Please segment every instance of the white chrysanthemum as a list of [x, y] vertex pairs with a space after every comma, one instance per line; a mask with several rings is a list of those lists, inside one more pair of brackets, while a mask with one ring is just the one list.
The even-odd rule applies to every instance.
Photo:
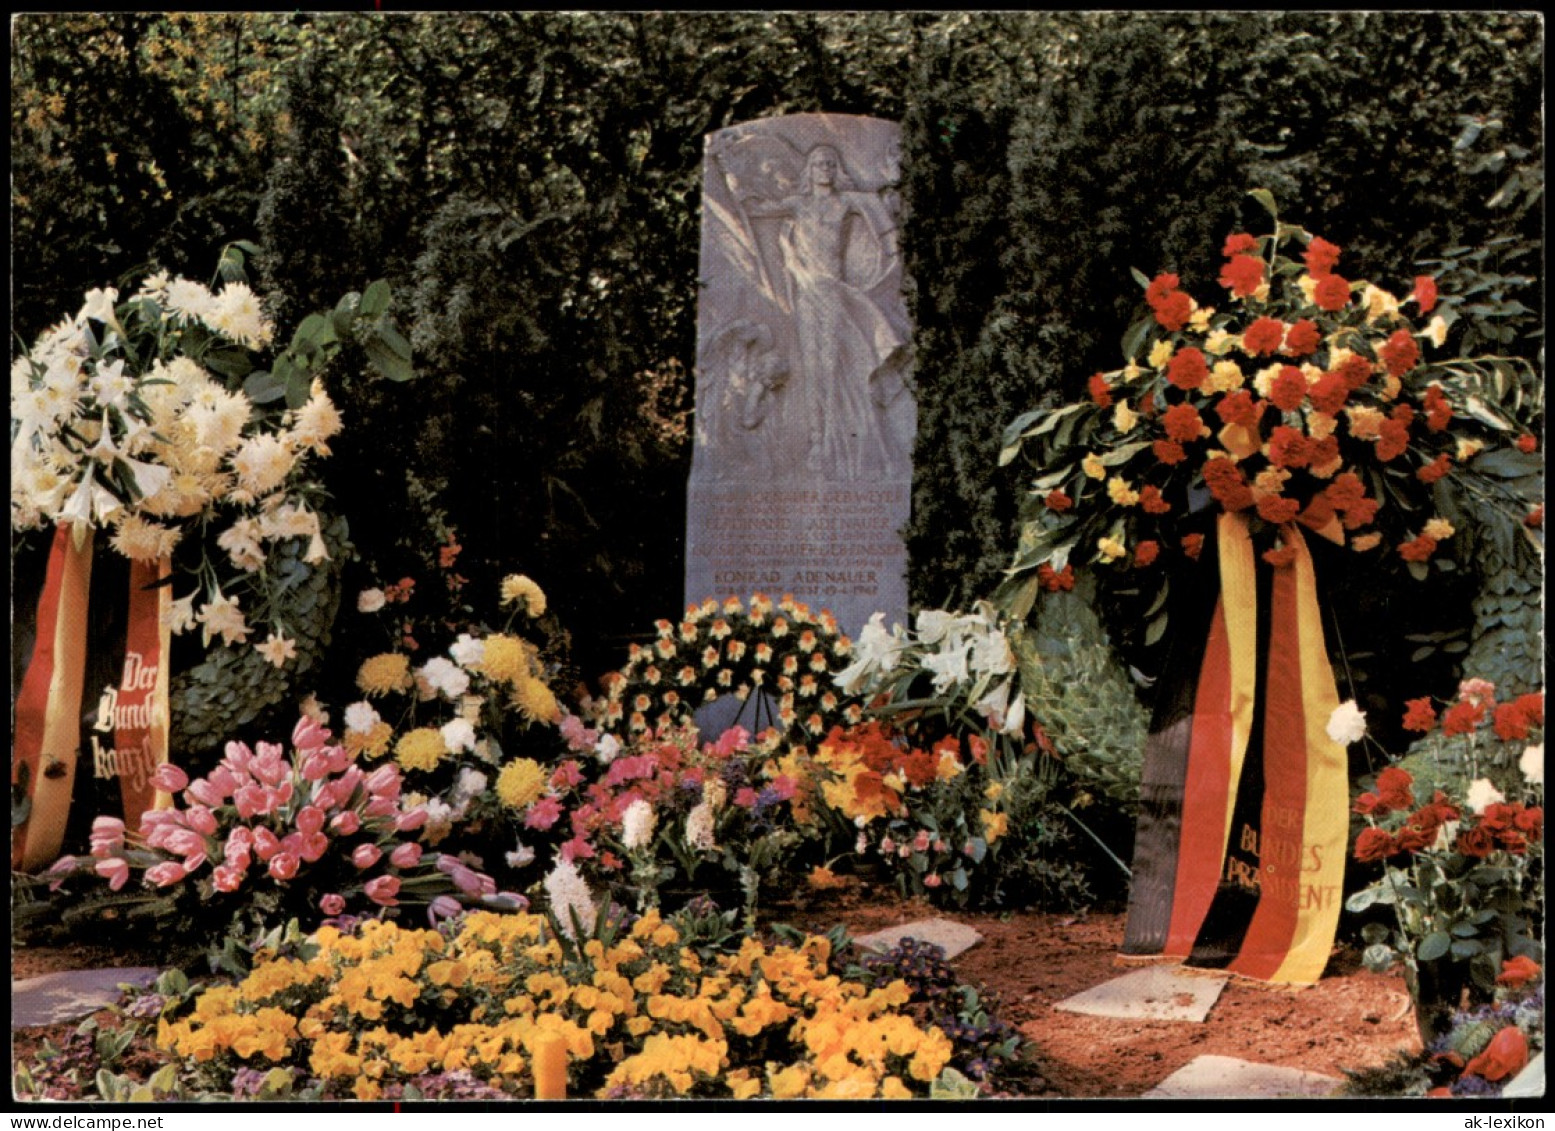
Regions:
[[616, 736], [609, 734], [603, 734], [594, 746], [593, 750], [596, 757], [602, 765], [610, 765], [620, 753], [622, 746], [621, 742]]
[[215, 304], [214, 295], [200, 283], [179, 277], [166, 284], [165, 305], [172, 314], [182, 319], [204, 321], [212, 314]]
[[1470, 785], [1465, 798], [1465, 803], [1474, 814], [1482, 814], [1489, 805], [1504, 802], [1506, 797], [1487, 779], [1481, 778], [1476, 780]]
[[457, 700], [468, 690], [470, 679], [469, 675], [449, 659], [440, 656], [432, 658], [414, 673], [419, 687], [423, 683], [435, 693], [441, 694], [450, 700]]
[[239, 485], [257, 497], [267, 494], [282, 484], [292, 469], [295, 457], [287, 440], [283, 437], [265, 433], [261, 433], [244, 440], [232, 458], [232, 465], [238, 476]]
[[652, 804], [640, 798], [631, 803], [622, 815], [622, 827], [623, 845], [629, 850], [636, 850], [648, 846], [651, 842], [656, 828], [657, 818]]
[[[466, 809], [470, 803], [486, 792], [489, 784], [488, 775], [469, 767], [463, 767], [460, 771], [454, 785], [449, 794], [449, 799], [459, 811]], [[449, 743], [449, 725], [442, 729], [445, 743]], [[458, 748], [450, 744], [450, 752], [457, 752]]]
[[1337, 706], [1331, 714], [1325, 728], [1328, 736], [1336, 744], [1347, 746], [1362, 739], [1367, 734], [1366, 716], [1354, 700], [1347, 700]]
[[236, 599], [219, 593], [202, 607], [195, 620], [203, 626], [203, 641], [208, 646], [213, 635], [220, 635], [224, 643], [230, 645], [244, 642], [251, 631]]
[[461, 633], [449, 648], [449, 653], [453, 660], [462, 667], [471, 668], [479, 666], [484, 659], [485, 647], [484, 641], [467, 633]]
[[576, 940], [574, 919], [586, 929], [591, 928], [598, 915], [597, 907], [586, 882], [572, 862], [560, 857], [544, 881], [550, 908], [561, 930], [568, 938]]
[[310, 399], [297, 411], [292, 436], [297, 445], [309, 448], [320, 455], [329, 455], [328, 440], [341, 431], [343, 424], [339, 412], [325, 391], [321, 382], [315, 381], [312, 387]]
[[386, 597], [383, 590], [377, 587], [362, 590], [358, 595], [357, 604], [358, 611], [364, 613], [373, 613], [383, 608], [386, 603]]
[[1526, 747], [1519, 761], [1519, 769], [1525, 780], [1532, 784], [1543, 785], [1543, 747], [1541, 743]]
[[345, 726], [348, 731], [359, 734], [369, 734], [381, 721], [381, 716], [371, 704], [365, 700], [353, 703], [347, 706], [344, 713]]
[[695, 851], [707, 851], [716, 849], [714, 812], [710, 804], [705, 800], [692, 809], [687, 815], [685, 825], [685, 839], [688, 846]]
[[208, 449], [223, 455], [242, 444], [242, 433], [252, 415], [252, 405], [242, 393], [228, 391], [210, 383], [193, 395], [182, 419], [193, 434], [192, 447]]
[[265, 316], [258, 299], [247, 285], [240, 282], [230, 282], [222, 290], [202, 317], [207, 324], [230, 339], [249, 348], [257, 348], [269, 344], [273, 337], [273, 327]]
[[476, 743], [476, 733], [472, 724], [463, 718], [457, 718], [443, 725], [440, 730], [443, 741], [450, 753], [458, 753], [462, 751], [473, 751]]
[[133, 561], [152, 561], [171, 554], [181, 537], [181, 531], [149, 522], [137, 515], [128, 515], [120, 523], [111, 540], [113, 547], [123, 556]]

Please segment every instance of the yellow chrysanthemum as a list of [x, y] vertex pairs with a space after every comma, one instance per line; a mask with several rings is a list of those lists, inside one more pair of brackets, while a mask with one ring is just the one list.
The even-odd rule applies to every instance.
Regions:
[[518, 758], [506, 764], [498, 775], [495, 787], [498, 797], [502, 804], [512, 809], [519, 810], [526, 808], [539, 798], [545, 787], [546, 776], [542, 767], [536, 762], [527, 758]]
[[533, 618], [543, 615], [547, 607], [546, 596], [537, 583], [525, 575], [515, 574], [504, 577], [501, 583], [501, 604], [508, 605], [522, 602], [528, 615]]
[[449, 752], [438, 729], [424, 727], [414, 729], [403, 735], [395, 745], [395, 759], [405, 770], [430, 770], [436, 767]]
[[533, 653], [533, 646], [519, 638], [508, 634], [494, 634], [485, 638], [483, 654], [477, 669], [493, 680], [516, 685], [522, 680], [531, 677], [531, 657]]
[[978, 812], [984, 828], [985, 839], [990, 846], [1008, 831], [1008, 814], [983, 809]]
[[387, 752], [392, 734], [392, 726], [388, 723], [380, 720], [367, 732], [346, 731], [342, 740], [344, 746], [353, 757], [365, 754], [368, 758], [379, 758]]
[[413, 684], [408, 657], [398, 653], [386, 653], [371, 657], [363, 663], [357, 674], [357, 686], [368, 696], [381, 695], [408, 690]]
[[554, 723], [560, 719], [560, 708], [554, 693], [541, 681], [531, 678], [525, 678], [518, 681], [514, 694], [514, 702], [526, 719], [532, 722]]

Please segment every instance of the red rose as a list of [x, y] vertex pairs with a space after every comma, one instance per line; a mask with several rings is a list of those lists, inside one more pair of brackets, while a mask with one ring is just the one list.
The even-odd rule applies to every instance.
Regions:
[[1111, 388], [1103, 374], [1099, 372], [1090, 377], [1088, 391], [1092, 400], [1098, 407], [1105, 408], [1111, 407], [1112, 403]]
[[1478, 826], [1473, 828], [1459, 831], [1454, 847], [1456, 851], [1463, 855], [1481, 859], [1487, 857], [1495, 848], [1494, 836], [1490, 830]]
[[1496, 979], [1496, 984], [1516, 988], [1538, 978], [1541, 973], [1541, 966], [1523, 954], [1505, 960]]
[[1388, 372], [1395, 377], [1401, 376], [1416, 365], [1420, 356], [1419, 348], [1412, 335], [1407, 330], [1401, 329], [1394, 332], [1378, 350], [1381, 359]]
[[1218, 281], [1236, 296], [1245, 297], [1253, 295], [1264, 281], [1264, 264], [1262, 260], [1253, 256], [1242, 254], [1236, 254], [1222, 268]]
[[1269, 441], [1269, 458], [1272, 463], [1281, 468], [1301, 468], [1310, 465], [1312, 454], [1310, 440], [1298, 429], [1283, 425], [1278, 425], [1272, 430]]
[[1319, 279], [1314, 294], [1314, 300], [1319, 308], [1327, 312], [1336, 312], [1343, 309], [1348, 304], [1350, 297], [1350, 283], [1336, 274], [1329, 274]]
[[1372, 792], [1363, 792], [1356, 800], [1351, 812], [1363, 815], [1385, 815], [1388, 810], [1380, 801], [1378, 795]]
[[1285, 336], [1284, 351], [1296, 357], [1303, 357], [1314, 353], [1319, 346], [1320, 338], [1316, 324], [1308, 319], [1301, 319], [1289, 327]]
[[1416, 477], [1422, 482], [1428, 484], [1435, 483], [1448, 474], [1452, 466], [1452, 459], [1447, 454], [1439, 454], [1433, 462], [1416, 470]]
[[1526, 433], [1519, 436], [1515, 442], [1519, 451], [1530, 454], [1536, 451], [1538, 447], [1538, 441], [1536, 437], [1531, 434]]
[[1044, 500], [1045, 506], [1056, 513], [1063, 513], [1069, 510], [1074, 505], [1071, 497], [1061, 490], [1053, 490], [1047, 494]]
[[1192, 312], [1192, 301], [1186, 293], [1179, 291], [1174, 291], [1155, 302], [1151, 303], [1156, 321], [1168, 331], [1179, 331], [1187, 322]]
[[1402, 723], [1403, 729], [1427, 733], [1435, 726], [1436, 714], [1429, 697], [1423, 697], [1406, 701], [1406, 712]]
[[1191, 347], [1179, 351], [1172, 357], [1168, 365], [1167, 378], [1175, 386], [1186, 391], [1198, 389], [1209, 373], [1204, 354], [1200, 350]]
[[1158, 488], [1152, 485], [1146, 485], [1140, 489], [1140, 505], [1145, 512], [1151, 514], [1165, 514], [1171, 511], [1171, 504], [1165, 500]]
[[1157, 440], [1152, 443], [1152, 451], [1158, 461], [1164, 464], [1173, 465], [1183, 462], [1186, 458], [1186, 453], [1181, 444], [1168, 440]]
[[1526, 1067], [1530, 1055], [1526, 1037], [1518, 1026], [1512, 1025], [1499, 1030], [1482, 1053], [1469, 1061], [1464, 1070], [1465, 1075], [1477, 1075], [1489, 1081], [1498, 1081], [1514, 1075]]
[[1251, 430], [1257, 428], [1267, 402], [1257, 401], [1249, 390], [1239, 389], [1222, 397], [1215, 407], [1216, 412], [1223, 422], [1229, 425], [1240, 425]]
[[1262, 559], [1274, 568], [1284, 568], [1292, 564], [1296, 557], [1296, 549], [1292, 546], [1288, 546], [1277, 549], [1270, 549], [1263, 552]]
[[[1301, 508], [1300, 501], [1276, 495], [1262, 497], [1257, 503], [1257, 510], [1260, 517], [1274, 525], [1281, 525], [1293, 521]], [[1289, 556], [1294, 559], [1294, 548]]]
[[1341, 251], [1339, 247], [1320, 237], [1313, 237], [1303, 257], [1309, 272], [1315, 279], [1321, 279], [1331, 273], [1339, 258]]
[[1204, 427], [1202, 419], [1196, 408], [1189, 404], [1183, 403], [1170, 408], [1162, 415], [1162, 425], [1169, 440], [1185, 443], [1199, 439]]
[[1345, 404], [1351, 389], [1349, 384], [1341, 373], [1332, 372], [1324, 374], [1307, 392], [1314, 407], [1319, 411], [1331, 415], [1337, 415]]
[[1408, 824], [1399, 831], [1397, 838], [1398, 847], [1404, 852], [1418, 853], [1431, 847], [1437, 840], [1437, 827]]
[[1542, 829], [1543, 811], [1542, 806], [1534, 806], [1522, 809], [1514, 819], [1514, 826], [1532, 841], [1538, 841], [1542, 836]]
[[1308, 387], [1305, 375], [1295, 366], [1284, 366], [1271, 384], [1269, 399], [1282, 411], [1294, 411], [1300, 408], [1307, 394]]
[[1228, 258], [1242, 253], [1256, 253], [1258, 246], [1258, 240], [1250, 234], [1244, 233], [1233, 233], [1227, 237], [1222, 250], [1222, 255]]
[[1134, 565], [1140, 568], [1147, 567], [1155, 561], [1159, 553], [1159, 546], [1157, 542], [1152, 540], [1142, 540], [1136, 546], [1134, 552]]
[[1187, 557], [1194, 560], [1198, 559], [1202, 550], [1204, 535], [1197, 533], [1193, 533], [1184, 536], [1181, 541], [1182, 549]]
[[1371, 827], [1362, 830], [1357, 837], [1353, 855], [1356, 860], [1362, 862], [1371, 862], [1383, 860], [1390, 856], [1397, 854], [1399, 850], [1392, 836], [1384, 830]]
[[1380, 799], [1386, 808], [1392, 810], [1407, 810], [1414, 806], [1413, 778], [1407, 771], [1395, 766], [1388, 766], [1378, 773], [1377, 790]]
[[1480, 826], [1492, 833], [1499, 834], [1513, 828], [1516, 817], [1522, 810], [1522, 805], [1515, 803], [1496, 802], [1486, 805], [1480, 817]]
[[1435, 279], [1430, 276], [1416, 276], [1414, 282], [1414, 287], [1412, 295], [1416, 300], [1421, 314], [1430, 313], [1436, 304], [1438, 296], [1438, 289]]
[[1246, 352], [1256, 356], [1271, 354], [1279, 349], [1285, 335], [1285, 324], [1277, 319], [1262, 316], [1249, 325], [1243, 336], [1243, 345]]

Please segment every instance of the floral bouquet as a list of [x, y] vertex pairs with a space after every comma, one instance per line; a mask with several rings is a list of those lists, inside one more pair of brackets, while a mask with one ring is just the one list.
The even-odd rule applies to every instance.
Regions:
[[117, 818], [99, 817], [93, 824], [89, 859], [65, 856], [49, 870], [56, 886], [73, 873], [92, 872], [117, 893], [139, 872], [142, 886], [168, 892], [169, 898], [151, 901], [150, 914], [184, 916], [186, 929], [214, 930], [214, 940], [295, 918], [310, 927], [328, 917], [408, 906], [426, 907], [430, 918], [457, 914], [465, 901], [509, 908], [526, 905], [522, 897], [498, 892], [495, 882], [454, 857], [426, 852], [413, 835], [427, 824], [427, 809], [405, 805], [398, 768], [389, 764], [364, 772], [347, 746], [331, 743], [330, 732], [305, 715], [293, 731], [290, 751], [278, 743], [229, 743], [222, 761], [208, 775], [193, 780], [175, 764], [163, 763], [156, 772], [155, 785], [175, 798], [172, 807], [148, 810], [133, 833]]
[[[1435, 279], [1418, 276], [1403, 297], [1378, 285], [1345, 277], [1340, 247], [1276, 217], [1271, 234], [1234, 233], [1226, 240], [1220, 281], [1229, 307], [1200, 306], [1172, 273], [1139, 278], [1152, 314], [1127, 333], [1123, 368], [1091, 376], [1088, 401], [1024, 414], [1006, 429], [1001, 464], [1027, 450], [1038, 470], [1023, 511], [1020, 544], [1002, 597], [1004, 606], [1024, 615], [1039, 592], [1072, 585], [1071, 563], [1093, 564], [1162, 591], [1161, 567], [1199, 557], [1204, 535], [1184, 520], [1212, 509], [1247, 515], [1264, 559], [1277, 566], [1289, 564], [1296, 551], [1285, 543], [1295, 525], [1363, 555], [1386, 555], [1423, 580], [1431, 563], [1451, 569], [1443, 549], [1465, 521], [1492, 524], [1514, 540], [1536, 507], [1543, 394], [1537, 374], [1519, 359], [1430, 357], [1447, 342], [1454, 311], [1439, 308]], [[1147, 646], [1161, 639], [1166, 627], [1164, 592], [1148, 609]], [[1254, 194], [1274, 216], [1273, 197], [1259, 189]]]
[[[1352, 896], [1346, 907], [1354, 912], [1378, 905], [1392, 906], [1396, 925], [1367, 924], [1365, 962], [1380, 970], [1402, 959], [1416, 997], [1422, 1032], [1428, 1041], [1439, 1033], [1464, 992], [1477, 1001], [1489, 1000], [1508, 960], [1537, 961], [1542, 913], [1542, 742], [1524, 747], [1515, 786], [1501, 767], [1469, 765], [1469, 774], [1489, 768], [1514, 795], [1510, 798], [1490, 777], [1475, 777], [1460, 796], [1438, 787], [1424, 804], [1415, 794], [1416, 776], [1398, 765], [1379, 772], [1374, 788], [1361, 793], [1353, 807], [1366, 821], [1353, 846], [1356, 861], [1383, 864], [1383, 878]], [[1468, 734], [1487, 722], [1503, 741], [1521, 743], [1543, 728], [1543, 695], [1531, 694], [1498, 706], [1486, 681], [1468, 679], [1441, 722], [1444, 736]], [[1410, 701], [1405, 727], [1430, 731], [1437, 719], [1429, 698]], [[1429, 749], [1412, 757], [1414, 763], [1429, 766], [1435, 752]]]

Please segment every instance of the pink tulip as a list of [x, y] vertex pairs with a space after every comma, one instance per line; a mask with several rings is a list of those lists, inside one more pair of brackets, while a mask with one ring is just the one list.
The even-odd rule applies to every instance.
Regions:
[[183, 880], [187, 873], [183, 865], [175, 861], [167, 861], [156, 865], [146, 871], [146, 879], [158, 887], [166, 887]]
[[357, 814], [351, 810], [346, 810], [335, 815], [330, 822], [330, 828], [340, 836], [351, 836], [360, 829], [360, 820]]
[[349, 751], [343, 746], [338, 745], [326, 749], [329, 756], [328, 768], [330, 773], [342, 773], [352, 764], [352, 757]]
[[224, 859], [227, 865], [237, 869], [241, 872], [246, 871], [252, 862], [251, 847], [245, 844], [235, 844], [229, 840], [224, 849]]
[[228, 864], [216, 867], [213, 872], [213, 879], [216, 890], [223, 892], [235, 892], [241, 887], [245, 869]]
[[921, 853], [926, 852], [929, 848], [931, 844], [931, 837], [928, 831], [924, 829], [920, 829], [914, 839], [912, 847], [914, 851]]
[[57, 892], [63, 884], [66, 878], [77, 870], [81, 862], [75, 856], [67, 855], [62, 857], [49, 868], [46, 875], [55, 877], [48, 887], [51, 892]]
[[113, 840], [122, 840], [125, 832], [125, 826], [122, 820], [107, 816], [100, 816], [94, 819], [91, 831], [92, 839]]
[[353, 851], [351, 859], [356, 868], [363, 870], [376, 864], [382, 855], [381, 850], [374, 844], [361, 844]]
[[262, 862], [268, 862], [280, 849], [280, 840], [269, 829], [261, 827], [254, 832], [254, 845], [255, 853]]
[[463, 909], [458, 900], [451, 896], [445, 895], [439, 895], [432, 900], [428, 907], [428, 921], [435, 928], [439, 918], [445, 919], [459, 914]]
[[193, 806], [185, 811], [185, 819], [189, 828], [203, 836], [214, 836], [218, 829], [218, 822], [211, 810], [203, 806]]
[[170, 831], [166, 838], [165, 848], [174, 855], [185, 856], [204, 853], [206, 847], [204, 838], [192, 829], [186, 828], [175, 828]]
[[304, 841], [304, 834], [294, 831], [281, 838], [280, 843], [280, 851], [299, 855]]
[[169, 793], [175, 793], [183, 791], [189, 784], [190, 780], [186, 772], [174, 764], [167, 762], [163, 762], [158, 765], [151, 778], [151, 783], [159, 790]]
[[99, 875], [108, 878], [111, 890], [120, 890], [128, 880], [130, 873], [130, 868], [127, 860], [117, 857], [99, 860], [94, 866], [94, 871]]
[[328, 893], [321, 898], [319, 906], [322, 912], [327, 916], [338, 916], [344, 911], [346, 904], [344, 899], [339, 893]]
[[325, 823], [325, 812], [316, 806], [310, 805], [302, 808], [297, 814], [294, 821], [295, 826], [300, 833], [309, 834], [321, 832]]
[[270, 799], [270, 812], [275, 812], [289, 803], [295, 792], [294, 783], [289, 779], [282, 782], [278, 787], [266, 791]]
[[424, 826], [428, 818], [427, 810], [423, 807], [419, 806], [399, 814], [395, 822], [395, 831], [400, 832], [409, 832], [417, 830]]
[[298, 853], [303, 861], [313, 862], [319, 859], [329, 851], [330, 841], [327, 835], [321, 832], [312, 834], [306, 834], [301, 837], [301, 846]]
[[254, 831], [249, 826], [239, 825], [229, 833], [226, 842], [229, 849], [235, 844], [246, 848], [252, 848], [254, 843]]
[[270, 797], [266, 790], [253, 782], [240, 787], [234, 794], [233, 801], [240, 819], [249, 820], [256, 816], [263, 815], [269, 811]]
[[394, 867], [404, 869], [413, 867], [420, 861], [423, 850], [419, 844], [412, 842], [407, 842], [401, 844], [390, 853], [390, 862]]
[[205, 806], [212, 808], [220, 807], [232, 791], [224, 791], [208, 779], [197, 779], [188, 786], [185, 793], [187, 799], [191, 799]]
[[363, 816], [370, 818], [378, 818], [392, 816], [398, 812], [398, 798], [383, 796], [372, 797], [363, 810]]
[[392, 764], [383, 764], [366, 777], [365, 784], [368, 791], [372, 794], [398, 796], [399, 776], [397, 767]]
[[331, 732], [316, 720], [308, 716], [302, 716], [294, 728], [292, 735], [292, 744], [296, 749], [306, 751], [314, 750], [325, 745], [331, 736]]
[[224, 760], [231, 771], [237, 774], [246, 774], [250, 763], [253, 758], [253, 751], [244, 743], [230, 740], [225, 747], [225, 756]]
[[207, 853], [203, 851], [185, 857], [183, 863], [186, 873], [192, 873], [197, 870], [207, 862]]
[[291, 880], [297, 873], [300, 863], [299, 857], [290, 851], [281, 851], [270, 859], [268, 869], [270, 876], [279, 881]]
[[330, 771], [330, 758], [327, 750], [321, 749], [308, 752], [302, 761], [301, 770], [301, 776], [306, 781], [320, 781], [327, 777]]
[[925, 886], [931, 888], [936, 888], [941, 885], [942, 881], [941, 877], [936, 873], [929, 873], [924, 876], [923, 882]]
[[368, 898], [379, 905], [391, 907], [398, 905], [398, 900], [395, 898], [400, 888], [400, 881], [396, 876], [384, 875], [367, 882], [363, 890]]
[[289, 766], [282, 760], [279, 747], [274, 747], [264, 743], [259, 743], [261, 754], [256, 756], [249, 766], [250, 771], [260, 782], [272, 787], [277, 786], [288, 776]]

